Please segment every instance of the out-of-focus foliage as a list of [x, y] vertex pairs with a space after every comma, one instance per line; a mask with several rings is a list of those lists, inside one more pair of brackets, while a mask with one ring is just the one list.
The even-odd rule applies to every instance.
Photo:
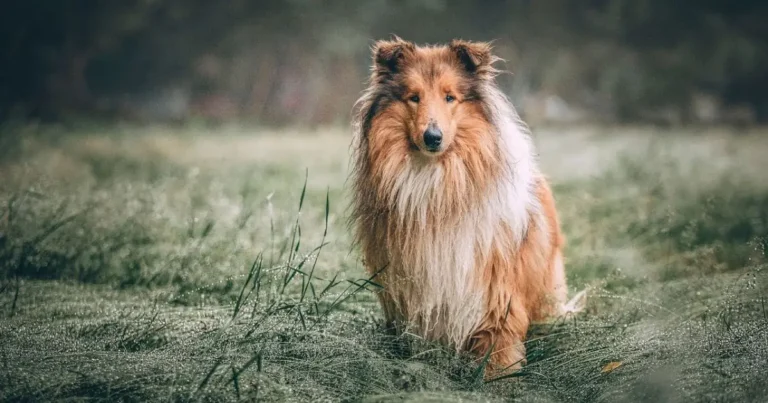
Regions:
[[344, 121], [368, 74], [369, 48], [373, 40], [395, 34], [417, 42], [445, 42], [456, 37], [478, 40], [495, 40], [496, 52], [508, 61], [505, 68], [515, 74], [501, 76], [501, 83], [528, 119], [582, 119], [663, 120], [673, 122], [735, 120], [746, 122], [768, 119], [768, 27], [762, 22], [768, 15], [768, 3], [757, 1], [724, 1], [602, 0], [576, 2], [564, 0], [538, 1], [377, 0], [362, 2], [297, 0], [281, 1], [127, 0], [118, 2], [88, 1], [17, 0], [0, 12], [0, 117], [22, 116], [60, 117], [68, 112], [106, 112], [147, 119], [181, 119], [196, 115], [219, 119], [248, 118], [264, 123], [324, 123]]

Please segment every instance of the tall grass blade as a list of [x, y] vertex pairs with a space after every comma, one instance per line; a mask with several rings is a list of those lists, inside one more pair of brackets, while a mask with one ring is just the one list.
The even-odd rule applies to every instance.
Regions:
[[[328, 231], [329, 213], [330, 209], [329, 194], [330, 190], [331, 189], [327, 188], [326, 193], [325, 213], [324, 220], [324, 230], [321, 242], [321, 248], [325, 244], [325, 240], [327, 236]], [[300, 301], [303, 302], [308, 288], [314, 274], [316, 266], [321, 250], [322, 249], [318, 249], [311, 269], [307, 281], [307, 285], [302, 289]]]
[[197, 389], [198, 393], [203, 390], [210, 380], [212, 376], [218, 368], [222, 362], [224, 357], [220, 356], [215, 362], [214, 364], [208, 372], [205, 377], [199, 385]]

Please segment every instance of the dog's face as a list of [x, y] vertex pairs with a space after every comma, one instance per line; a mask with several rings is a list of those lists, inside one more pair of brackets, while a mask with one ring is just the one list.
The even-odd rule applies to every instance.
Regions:
[[378, 92], [369, 118], [376, 129], [370, 131], [371, 141], [375, 143], [399, 144], [410, 152], [432, 158], [437, 158], [453, 149], [463, 136], [465, 141], [480, 140], [471, 138], [479, 126], [486, 123], [478, 93], [479, 84], [491, 79], [495, 70], [490, 66], [494, 60], [488, 44], [453, 40], [448, 46], [424, 47], [396, 38], [390, 41], [378, 41], [374, 47], [373, 85], [377, 86]]

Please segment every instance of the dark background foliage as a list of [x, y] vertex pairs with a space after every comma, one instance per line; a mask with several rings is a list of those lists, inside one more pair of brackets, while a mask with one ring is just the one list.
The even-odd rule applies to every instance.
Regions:
[[760, 1], [643, 0], [535, 1], [378, 0], [362, 2], [293, 0], [284, 1], [126, 0], [13, 0], [0, 14], [0, 117], [59, 119], [70, 115], [95, 114], [153, 120], [184, 119], [195, 116], [216, 119], [247, 119], [266, 124], [318, 124], [344, 122], [368, 74], [369, 48], [374, 39], [397, 35], [418, 42], [445, 42], [456, 37], [475, 40], [493, 40], [498, 54], [508, 61], [503, 67], [514, 74], [501, 76], [500, 82], [529, 120], [663, 121], [670, 123], [733, 121], [749, 123], [768, 120], [768, 25], [768, 3]]

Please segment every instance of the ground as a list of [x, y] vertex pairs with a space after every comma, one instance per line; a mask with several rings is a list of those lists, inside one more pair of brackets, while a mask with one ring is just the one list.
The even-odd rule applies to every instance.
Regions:
[[0, 376], [0, 401], [94, 400], [115, 401], [341, 401], [645, 401], [762, 401], [768, 394], [768, 256], [768, 133], [758, 131], [626, 128], [543, 128], [534, 130], [542, 167], [552, 180], [567, 240], [566, 263], [571, 295], [584, 288], [589, 291], [587, 310], [578, 316], [536, 326], [528, 337], [528, 365], [514, 377], [483, 383], [482, 366], [467, 357], [409, 335], [394, 337], [380, 330], [381, 313], [371, 292], [378, 286], [365, 275], [346, 226], [349, 130], [273, 130], [239, 127], [142, 127], [116, 125], [73, 127], [5, 125], [0, 143]]

